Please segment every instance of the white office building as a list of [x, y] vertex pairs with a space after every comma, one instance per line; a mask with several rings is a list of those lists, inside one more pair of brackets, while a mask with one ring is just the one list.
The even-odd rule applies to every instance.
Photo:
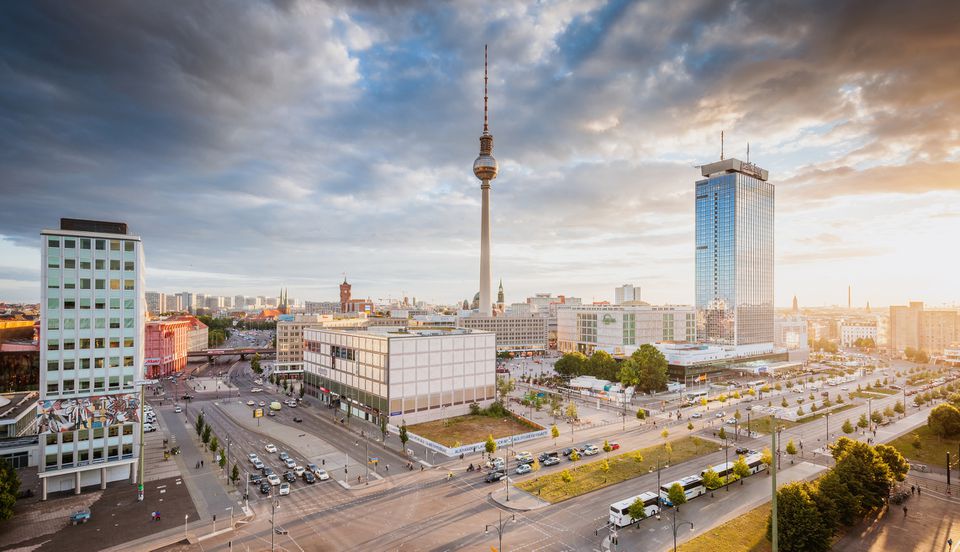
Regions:
[[588, 355], [598, 350], [603, 350], [615, 356], [626, 356], [632, 354], [640, 345], [665, 341], [692, 342], [696, 340], [696, 311], [693, 306], [607, 305], [560, 306], [557, 311], [557, 349], [563, 353], [578, 351]]
[[498, 353], [544, 353], [548, 347], [548, 318], [538, 315], [484, 316], [470, 311], [467, 316], [459, 316], [457, 322], [457, 327], [492, 332], [496, 335], [496, 349]]
[[614, 303], [617, 305], [621, 305], [630, 302], [637, 302], [641, 301], [640, 292], [641, 290], [639, 286], [634, 286], [630, 284], [625, 284], [615, 289], [615, 299]]
[[464, 329], [398, 330], [385, 327], [372, 327], [368, 329], [304, 329], [304, 379], [308, 395], [320, 398], [324, 403], [336, 405], [343, 413], [376, 422], [385, 417], [394, 425], [418, 423], [469, 413], [469, 404], [478, 403], [484, 408], [496, 398], [495, 371], [495, 337], [493, 333]]
[[137, 448], [141, 434], [141, 407], [135, 382], [143, 378], [145, 306], [144, 261], [140, 238], [127, 233], [127, 224], [67, 219], [61, 219], [60, 229], [41, 231], [42, 289], [40, 337], [41, 345], [40, 394], [37, 414], [40, 454], [39, 472], [44, 500], [50, 491], [79, 491], [83, 486], [99, 484], [102, 489], [108, 482], [136, 478]]
[[149, 291], [145, 293], [146, 308], [149, 314], [156, 316], [163, 312], [164, 312], [166, 304], [166, 295], [159, 292], [151, 292]]
[[876, 323], [860, 321], [844, 321], [840, 323], [840, 334], [841, 346], [846, 347], [853, 347], [857, 339], [872, 339], [875, 345], [878, 340], [878, 328]]

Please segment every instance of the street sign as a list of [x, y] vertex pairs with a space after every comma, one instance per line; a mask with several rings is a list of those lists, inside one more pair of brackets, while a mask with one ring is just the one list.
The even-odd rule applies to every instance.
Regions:
[[264, 411], [262, 408], [258, 408], [253, 410], [253, 417], [255, 418], [259, 418], [263, 417], [264, 413]]

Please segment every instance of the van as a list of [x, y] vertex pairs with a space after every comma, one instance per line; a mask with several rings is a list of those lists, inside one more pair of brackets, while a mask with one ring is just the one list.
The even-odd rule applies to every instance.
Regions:
[[271, 410], [277, 411], [281, 410], [282, 407], [280, 402], [278, 401], [272, 401], [269, 406]]

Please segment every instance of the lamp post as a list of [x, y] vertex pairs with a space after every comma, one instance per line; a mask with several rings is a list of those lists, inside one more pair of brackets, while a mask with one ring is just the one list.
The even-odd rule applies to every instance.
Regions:
[[830, 441], [829, 422], [829, 418], [830, 414], [828, 411], [825, 416], [826, 426], [826, 438], [825, 442], [828, 446]]
[[[728, 451], [727, 440], [725, 436], [724, 441], [724, 445], [725, 467], [724, 484], [727, 491], [729, 492], [729, 487], [728, 482], [729, 474], [728, 455]], [[673, 529], [676, 530], [676, 528]]]
[[233, 512], [234, 508], [232, 507], [225, 508], [230, 511], [230, 527], [232, 530], [233, 526]]
[[279, 506], [279, 499], [274, 499], [271, 506], [271, 552], [275, 551], [275, 537], [276, 533], [275, 518], [275, 513]]
[[[674, 552], [678, 551], [677, 550], [677, 545], [678, 529], [685, 525], [689, 525], [691, 533], [694, 531], [694, 523], [691, 521], [683, 521], [679, 523], [677, 521], [676, 513], [676, 508], [673, 508], [672, 523], [673, 521], [673, 537], [674, 543], [673, 548]], [[661, 514], [658, 512], [656, 515], [657, 520], [661, 520]]]
[[751, 412], [749, 409], [747, 412], [748, 421], [747, 422], [747, 438], [751, 438], [752, 436], [750, 429]]
[[[776, 475], [777, 469], [776, 461], [771, 463], [773, 464], [770, 468], [772, 484], [772, 502], [771, 525], [771, 530], [772, 552], [778, 552], [778, 532], [777, 493]], [[777, 431], [771, 431], [772, 446], [777, 452], [779, 462], [779, 445]], [[772, 417], [773, 428], [776, 428], [776, 413]]]
[[184, 525], [185, 533], [185, 539], [189, 540], [188, 539], [187, 530], [187, 526], [189, 514], [185, 514], [185, 527]]
[[139, 435], [138, 482], [138, 501], [141, 502], [144, 500], [144, 440], [144, 417], [145, 395], [145, 386], [159, 383], [159, 380], [149, 379], [135, 380], [132, 385], [140, 387], [139, 422]]
[[502, 519], [502, 509], [499, 513], [499, 519], [497, 524], [485, 524], [484, 534], [488, 534], [490, 528], [494, 528], [498, 534], [498, 552], [503, 552], [502, 542], [503, 540], [503, 533], [505, 530], [507, 522], [515, 523], [516, 521], [515, 514], [513, 514], [506, 520]]
[[781, 465], [781, 458], [782, 456], [779, 447], [780, 447], [780, 443], [782, 439], [782, 432], [783, 428], [779, 426], [775, 426], [775, 431], [777, 435], [776, 441], [777, 461], [777, 468], [780, 469]]

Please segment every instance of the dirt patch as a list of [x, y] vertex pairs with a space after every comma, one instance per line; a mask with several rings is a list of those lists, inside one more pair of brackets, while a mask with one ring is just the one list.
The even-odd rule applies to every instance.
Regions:
[[452, 447], [458, 444], [466, 445], [485, 441], [490, 434], [495, 439], [535, 431], [543, 428], [522, 421], [512, 416], [496, 417], [469, 414], [462, 416], [417, 424], [407, 428], [410, 432], [448, 447]]

